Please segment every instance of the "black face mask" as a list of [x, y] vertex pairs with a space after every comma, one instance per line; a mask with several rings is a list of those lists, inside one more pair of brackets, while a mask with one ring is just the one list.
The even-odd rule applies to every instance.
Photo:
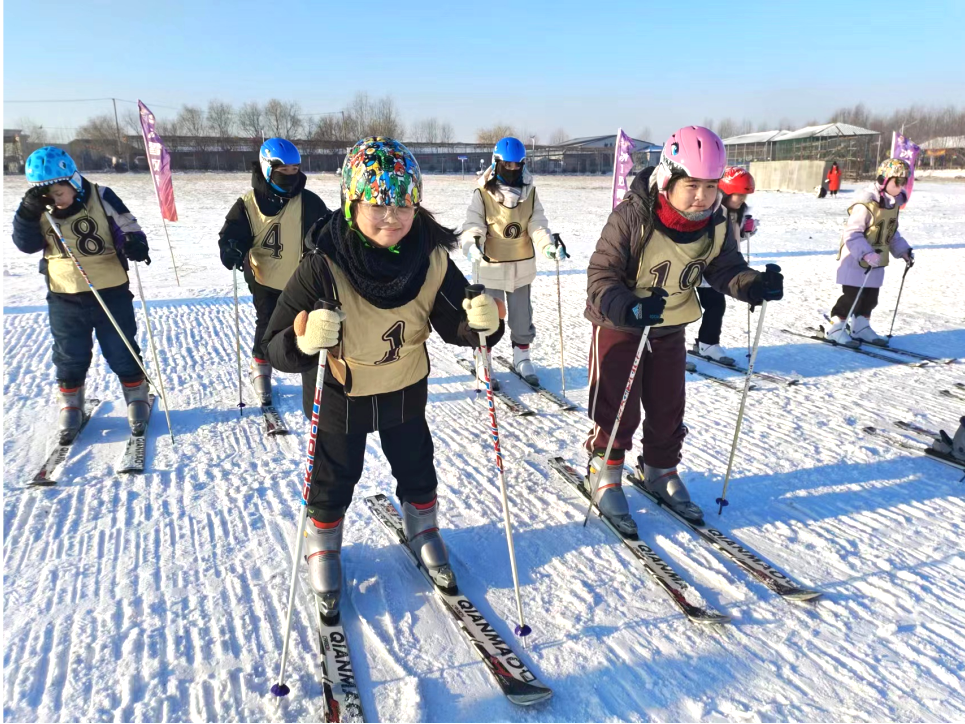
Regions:
[[522, 175], [523, 171], [522, 166], [514, 170], [508, 170], [503, 162], [497, 160], [496, 173], [496, 177], [499, 182], [512, 187], [518, 187], [522, 186]]
[[290, 174], [283, 174], [276, 171], [273, 171], [271, 175], [271, 182], [286, 193], [292, 191], [299, 181], [300, 173]]

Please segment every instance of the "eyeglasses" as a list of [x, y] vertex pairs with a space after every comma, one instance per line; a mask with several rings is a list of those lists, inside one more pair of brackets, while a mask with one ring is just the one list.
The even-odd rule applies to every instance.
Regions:
[[417, 207], [413, 206], [394, 206], [376, 205], [364, 203], [359, 203], [358, 207], [361, 214], [371, 221], [385, 221], [391, 214], [401, 221], [411, 221], [414, 217]]

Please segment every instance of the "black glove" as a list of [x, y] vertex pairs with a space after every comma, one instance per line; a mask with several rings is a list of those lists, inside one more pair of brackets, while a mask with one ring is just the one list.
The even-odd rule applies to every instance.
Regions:
[[122, 248], [122, 252], [128, 260], [136, 262], [145, 262], [150, 265], [149, 249], [146, 237], [143, 232], [130, 232], [125, 234]]
[[20, 206], [17, 213], [25, 220], [30, 221], [39, 221], [47, 207], [52, 204], [52, 200], [47, 194], [49, 187], [45, 186], [36, 186], [30, 188], [24, 195]]
[[233, 239], [229, 239], [224, 242], [221, 248], [221, 260], [223, 265], [229, 270], [236, 269], [242, 269], [243, 260], [248, 251], [248, 247], [243, 243]]
[[780, 267], [775, 264], [767, 264], [765, 272], [761, 273], [751, 285], [749, 291], [749, 296], [752, 304], [758, 304], [764, 301], [774, 301], [783, 299], [783, 278]]
[[640, 299], [628, 309], [625, 321], [627, 326], [641, 328], [657, 325], [663, 322], [662, 314], [666, 305], [667, 292], [664, 288], [656, 287], [650, 289], [651, 295]]

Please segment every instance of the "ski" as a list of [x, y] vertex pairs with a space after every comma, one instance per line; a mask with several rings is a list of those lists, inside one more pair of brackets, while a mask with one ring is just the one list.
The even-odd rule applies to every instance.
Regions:
[[965, 395], [961, 395], [957, 394], [951, 390], [942, 389], [939, 394], [944, 397], [952, 399], [958, 401], [965, 401]]
[[[730, 617], [720, 613], [707, 606], [702, 606], [688, 598], [689, 584], [679, 576], [673, 568], [661, 558], [644, 542], [636, 538], [632, 539], [624, 536], [602, 515], [594, 503], [593, 508], [606, 526], [632, 553], [655, 583], [667, 593], [673, 602], [692, 623], [707, 625], [724, 624], [730, 622]], [[563, 480], [578, 491], [586, 501], [590, 501], [590, 496], [583, 485], [584, 477], [561, 457], [549, 458], [549, 465]]]
[[[937, 364], [951, 364], [955, 362], [955, 358], [941, 358], [900, 348], [892, 347], [889, 342], [882, 344], [876, 344], [872, 342], [866, 342], [858, 339], [854, 339], [858, 344], [859, 349], [870, 347], [871, 351], [877, 349], [894, 352], [894, 353]], [[823, 335], [824, 330], [823, 327], [807, 327], [808, 330]]]
[[260, 408], [262, 413], [266, 431], [269, 436], [286, 435], [290, 432], [285, 426], [280, 415], [277, 410], [273, 405], [264, 405]]
[[846, 345], [842, 345], [826, 338], [821, 334], [808, 334], [791, 330], [785, 328], [781, 330], [785, 333], [796, 336], [819, 341], [836, 348], [842, 349], [874, 358], [894, 364], [911, 366], [916, 367], [922, 367], [928, 364], [927, 360], [915, 362], [901, 360], [887, 355], [877, 353], [861, 347], [851, 347]]
[[[511, 396], [500, 390], [493, 390], [494, 399], [498, 400], [512, 415], [520, 417], [533, 416], [536, 412]], [[460, 365], [475, 377], [475, 369], [474, 365], [471, 361], [460, 358], [458, 360]], [[481, 396], [485, 402], [485, 395], [480, 387]]]
[[[730, 379], [719, 377], [710, 373], [698, 369], [691, 363], [687, 363], [685, 370], [688, 374], [693, 374], [726, 387], [733, 390], [743, 391], [743, 382], [738, 383], [736, 379]], [[755, 384], [751, 383], [749, 390], [755, 390], [759, 389]]]
[[115, 473], [143, 473], [145, 466], [146, 458], [147, 428], [156, 398], [155, 394], [149, 394], [149, 402], [148, 423], [145, 423], [145, 428], [142, 434], [136, 435], [132, 433], [129, 437], [123, 453], [115, 469]]
[[53, 449], [39, 470], [27, 485], [27, 487], [44, 487], [56, 485], [60, 476], [63, 472], [72, 446], [79, 436], [100, 404], [100, 400], [90, 399], [85, 401], [84, 412], [84, 417], [80, 427], [75, 435], [69, 441], [63, 442], [59, 439], [55, 441]]
[[965, 462], [960, 461], [951, 456], [947, 455], [928, 447], [923, 447], [921, 443], [914, 443], [890, 431], [872, 426], [862, 427], [862, 431], [886, 442], [895, 447], [919, 453], [937, 461], [965, 472]]
[[[735, 364], [730, 365], [719, 361], [688, 348], [688, 354], [724, 368], [746, 375], [748, 370]], [[755, 369], [754, 376], [767, 380], [789, 386], [800, 384], [800, 379], [787, 377], [759, 371]]]
[[898, 427], [907, 431], [917, 433], [923, 436], [933, 439], [940, 439], [940, 436], [939, 432], [924, 428], [914, 423], [903, 421], [895, 421], [894, 424]]
[[539, 384], [533, 385], [518, 373], [515, 367], [507, 358], [498, 355], [495, 357], [497, 361], [530, 387], [535, 392], [541, 396], [559, 407], [565, 411], [575, 411], [579, 409], [577, 405], [549, 390]]
[[715, 550], [728, 558], [743, 570], [774, 593], [788, 600], [797, 601], [810, 601], [822, 595], [821, 591], [805, 588], [795, 581], [782, 571], [767, 562], [741, 542], [733, 537], [705, 524], [698, 524], [681, 516], [675, 511], [664, 505], [662, 501], [645, 488], [641, 480], [633, 474], [626, 477], [635, 489], [656, 504], [658, 508], [692, 531]]
[[960, 382], [956, 382], [952, 384], [954, 385], [954, 386], [960, 389], [965, 390], [965, 383]]
[[322, 722], [364, 722], [361, 700], [351, 660], [347, 636], [338, 616], [333, 620], [323, 614], [318, 604], [318, 598], [312, 593], [318, 620], [318, 634], [320, 650], [321, 679], [323, 694]]
[[365, 503], [393, 541], [401, 546], [417, 569], [423, 574], [436, 596], [456, 622], [459, 628], [506, 696], [512, 703], [523, 706], [535, 704], [552, 696], [552, 690], [541, 682], [525, 665], [511, 646], [507, 644], [467, 597], [459, 593], [449, 594], [434, 585], [428, 572], [407, 544], [401, 517], [392, 502], [383, 494], [365, 497]]

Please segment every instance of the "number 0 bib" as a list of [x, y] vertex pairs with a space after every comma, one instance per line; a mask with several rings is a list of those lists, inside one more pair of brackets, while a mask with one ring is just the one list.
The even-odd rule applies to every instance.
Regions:
[[721, 222], [714, 227], [712, 236], [705, 234], [694, 242], [681, 244], [675, 242], [658, 230], [654, 231], [641, 256], [634, 292], [639, 297], [649, 296], [646, 290], [650, 287], [661, 287], [667, 291], [668, 296], [661, 326], [672, 326], [688, 324], [701, 318], [701, 309], [695, 290], [702, 279], [704, 270], [711, 261], [719, 255], [726, 235], [726, 222]]
[[[99, 290], [122, 285], [128, 281], [127, 273], [117, 255], [107, 215], [102, 205], [98, 186], [92, 183], [90, 197], [79, 211], [67, 219], [55, 220], [71, 252], [75, 255], [94, 287]], [[73, 261], [61, 247], [56, 233], [47, 220], [46, 215], [41, 218], [41, 225], [46, 243], [44, 252], [50, 289], [55, 293], [74, 294], [89, 291], [89, 287]]]
[[259, 284], [279, 291], [283, 289], [299, 264], [302, 254], [302, 197], [300, 193], [289, 200], [280, 213], [274, 216], [266, 216], [262, 214], [254, 197], [254, 190], [249, 190], [243, 198], [252, 232], [252, 245], [249, 255], [250, 264], [255, 279]]
[[334, 279], [337, 297], [346, 316], [342, 329], [341, 351], [338, 358], [329, 357], [329, 365], [336, 379], [343, 385], [348, 396], [357, 397], [394, 392], [416, 383], [429, 375], [429, 360], [425, 345], [430, 333], [429, 316], [448, 268], [448, 254], [443, 248], [437, 248], [432, 253], [424, 284], [416, 298], [401, 307], [390, 309], [380, 309], [365, 301], [353, 288], [345, 275], [329, 257], [325, 258]]

